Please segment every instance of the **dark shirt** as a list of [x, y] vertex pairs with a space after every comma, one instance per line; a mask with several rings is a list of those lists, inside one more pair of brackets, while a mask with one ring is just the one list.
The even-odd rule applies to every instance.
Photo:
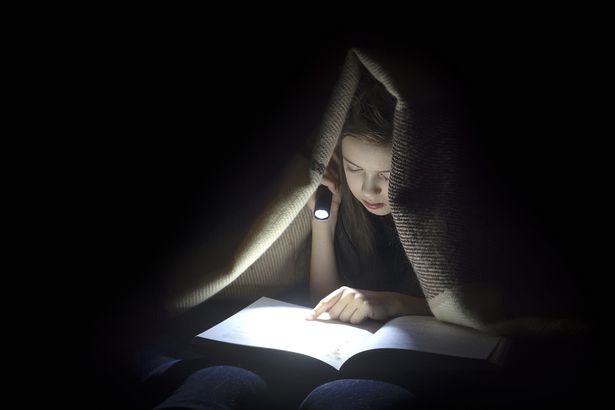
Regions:
[[346, 228], [348, 224], [342, 214], [338, 220], [336, 227], [335, 242], [335, 249], [338, 273], [343, 284], [350, 287], [361, 289], [379, 291], [390, 291], [402, 293], [418, 297], [424, 297], [415, 273], [405, 254], [390, 215], [385, 217], [379, 216], [366, 212], [369, 221], [373, 227], [373, 253], [367, 254], [359, 251], [351, 239], [349, 232]]

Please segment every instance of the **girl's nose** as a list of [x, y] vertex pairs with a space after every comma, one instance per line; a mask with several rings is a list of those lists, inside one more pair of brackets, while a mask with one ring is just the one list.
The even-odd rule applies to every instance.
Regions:
[[368, 197], [372, 196], [376, 196], [380, 194], [382, 190], [379, 183], [378, 184], [377, 178], [368, 176], [364, 179], [362, 187], [362, 192]]

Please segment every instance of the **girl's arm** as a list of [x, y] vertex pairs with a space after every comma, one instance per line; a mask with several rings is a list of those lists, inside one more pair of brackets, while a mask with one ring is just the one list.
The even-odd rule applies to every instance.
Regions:
[[338, 205], [332, 203], [330, 217], [325, 220], [319, 220], [312, 217], [312, 242], [310, 266], [310, 292], [311, 298], [314, 303], [322, 299], [322, 298], [341, 286], [337, 270], [336, 259], [334, 247], [335, 226], [337, 221]]
[[[315, 303], [341, 286], [337, 270], [334, 242], [335, 231], [341, 199], [339, 188], [340, 174], [340, 160], [337, 150], [332, 156], [320, 184], [325, 186], [332, 192], [332, 200], [329, 219], [321, 220], [317, 219], [312, 215], [312, 240], [310, 267], [310, 278], [309, 283], [312, 302]], [[315, 195], [309, 200], [309, 205], [313, 215], [315, 204]]]
[[309, 204], [312, 214], [312, 230], [309, 286], [311, 299], [315, 303], [341, 286], [337, 270], [334, 242], [335, 231], [341, 199], [339, 184], [341, 178], [340, 171], [341, 167], [340, 154], [336, 148], [331, 158], [320, 184], [325, 186], [332, 192], [332, 199], [329, 218], [325, 220], [316, 219], [313, 215], [315, 204], [315, 193], [310, 200]]

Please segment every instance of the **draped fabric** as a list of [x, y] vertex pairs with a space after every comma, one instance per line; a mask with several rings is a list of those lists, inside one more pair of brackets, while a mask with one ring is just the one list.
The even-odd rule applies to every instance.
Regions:
[[[271, 184], [271, 199], [250, 226], [240, 227], [226, 240], [220, 236], [216, 245], [200, 249], [170, 276], [167, 307], [172, 313], [185, 311], [216, 295], [232, 297], [258, 297], [271, 290], [307, 286], [309, 255], [310, 216], [306, 204], [318, 186], [336, 145], [347, 113], [362, 72], [367, 72], [383, 84], [396, 100], [393, 137], [393, 154], [389, 193], [394, 224], [406, 256], [434, 315], [439, 319], [465, 326], [502, 333], [516, 330], [493, 324], [512, 323], [521, 316], [532, 316], [523, 326], [545, 326], [530, 294], [540, 295], [538, 283], [524, 282], [533, 266], [526, 264], [527, 272], [518, 272], [521, 257], [515, 254], [518, 248], [512, 241], [516, 234], [505, 231], [499, 212], [477, 177], [466, 138], [468, 132], [456, 107], [456, 102], [429, 72], [421, 67], [371, 50], [351, 49], [347, 55], [316, 135], [305, 141], [307, 150], [289, 158], [285, 172]], [[538, 290], [527, 292], [535, 283]]]

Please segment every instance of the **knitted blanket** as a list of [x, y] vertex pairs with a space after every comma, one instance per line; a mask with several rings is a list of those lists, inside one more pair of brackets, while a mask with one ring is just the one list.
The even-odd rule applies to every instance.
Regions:
[[[429, 72], [407, 62], [366, 50], [352, 49], [348, 53], [316, 136], [306, 142], [308, 155], [300, 152], [288, 160], [286, 170], [274, 184], [268, 203], [248, 227], [240, 226], [214, 236], [217, 240], [196, 250], [173, 274], [169, 286], [168, 311], [175, 313], [183, 312], [215, 296], [253, 298], [274, 291], [307, 285], [309, 254], [310, 216], [306, 203], [318, 186], [336, 145], [363, 68], [383, 84], [396, 99], [393, 140], [393, 154], [389, 193], [393, 218], [407, 256], [415, 271], [433, 314], [440, 320], [502, 334], [544, 330], [554, 323], [534, 312], [525, 288], [510, 285], [518, 265], [513, 265], [514, 255], [505, 257], [501, 250], [517, 249], [501, 239], [515, 236], [500, 227], [487, 191], [483, 190], [464, 139], [466, 130], [455, 108], [456, 99], [450, 97]], [[517, 306], [527, 302], [528, 308]], [[518, 299], [520, 292], [527, 296]]]

